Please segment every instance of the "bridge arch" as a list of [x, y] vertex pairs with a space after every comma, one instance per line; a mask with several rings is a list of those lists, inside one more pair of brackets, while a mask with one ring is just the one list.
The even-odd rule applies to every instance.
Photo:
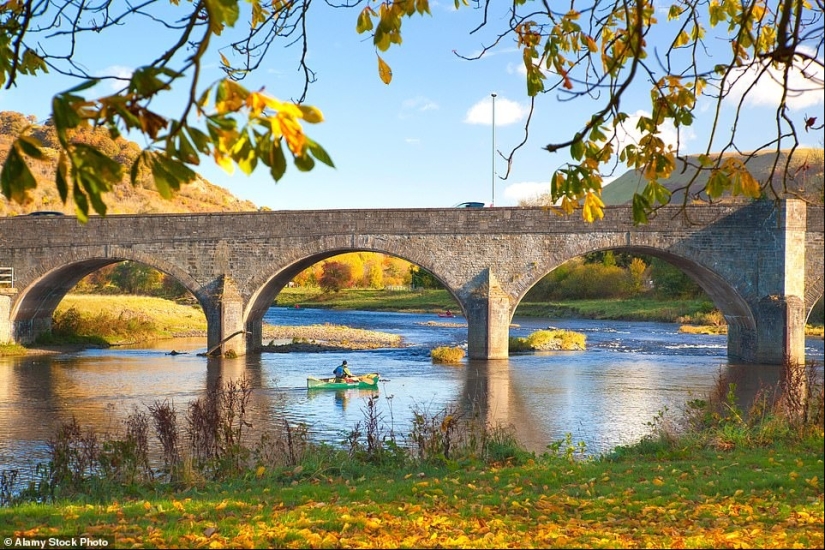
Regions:
[[173, 264], [157, 257], [133, 250], [110, 247], [109, 253], [103, 256], [93, 253], [73, 252], [68, 254], [54, 257], [48, 262], [19, 275], [17, 280], [22, 289], [19, 294], [10, 313], [10, 320], [14, 328], [14, 339], [22, 343], [32, 343], [39, 335], [51, 331], [51, 323], [54, 312], [65, 296], [86, 276], [106, 266], [126, 261], [135, 261], [172, 276], [194, 295], [206, 312], [203, 296], [198, 284], [190, 275]]
[[251, 280], [250, 285], [253, 291], [248, 302], [244, 316], [248, 339], [247, 345], [250, 350], [260, 348], [262, 341], [261, 327], [263, 317], [277, 295], [293, 278], [307, 268], [317, 263], [343, 254], [363, 252], [381, 254], [396, 257], [423, 268], [430, 272], [447, 290], [463, 310], [463, 304], [451, 286], [448, 279], [433, 262], [426, 258], [419, 258], [420, 262], [415, 261], [410, 254], [399, 251], [397, 246], [353, 244], [351, 239], [343, 238], [340, 242], [318, 241], [302, 246], [287, 258], [282, 258], [263, 267], [258, 275]]
[[652, 247], [623, 245], [605, 246], [589, 249], [571, 256], [553, 260], [539, 269], [545, 270], [544, 274], [537, 278], [529, 281], [530, 285], [524, 284], [520, 290], [513, 308], [513, 313], [529, 290], [548, 274], [570, 260], [591, 253], [612, 250], [637, 255], [655, 257], [663, 260], [674, 266], [686, 274], [706, 292], [716, 306], [725, 316], [728, 323], [750, 330], [756, 329], [754, 316], [748, 303], [731, 283], [712, 269], [695, 260], [674, 253], [670, 251]]
[[746, 359], [750, 357], [752, 342], [756, 339], [757, 325], [756, 318], [748, 301], [743, 297], [731, 275], [724, 276], [697, 259], [668, 249], [639, 245], [629, 245], [620, 238], [615, 238], [612, 243], [603, 241], [594, 247], [579, 243], [560, 254], [553, 255], [545, 264], [538, 267], [536, 271], [544, 273], [539, 277], [522, 280], [511, 313], [511, 317], [529, 290], [535, 286], [542, 278], [568, 261], [589, 253], [611, 250], [658, 258], [669, 263], [687, 275], [706, 292], [714, 304], [724, 315], [728, 328], [728, 355], [733, 359]]
[[816, 281], [809, 283], [809, 286], [806, 286], [805, 297], [805, 318], [806, 322], [810, 322], [810, 317], [816, 306], [823, 301], [825, 294], [825, 290], [823, 287], [823, 280], [820, 276]]

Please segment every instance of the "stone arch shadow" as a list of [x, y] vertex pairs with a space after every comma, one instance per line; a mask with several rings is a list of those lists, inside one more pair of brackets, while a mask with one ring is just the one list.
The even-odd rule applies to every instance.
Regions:
[[172, 276], [194, 295], [205, 312], [207, 305], [202, 298], [199, 284], [187, 273], [176, 266], [158, 257], [128, 249], [109, 247], [105, 255], [69, 253], [56, 257], [49, 263], [40, 265], [30, 271], [22, 273], [17, 280], [22, 289], [12, 307], [10, 318], [13, 328], [13, 340], [24, 344], [33, 342], [39, 335], [51, 331], [51, 321], [54, 311], [65, 296], [84, 277], [106, 266], [126, 261], [135, 261]]

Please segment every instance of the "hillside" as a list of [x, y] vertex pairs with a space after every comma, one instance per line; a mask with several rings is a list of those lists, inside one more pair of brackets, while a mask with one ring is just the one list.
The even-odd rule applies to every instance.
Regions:
[[[788, 187], [788, 195], [800, 196], [817, 204], [823, 204], [823, 149], [797, 149], [790, 164]], [[605, 187], [602, 192], [602, 200], [609, 205], [617, 205], [629, 203], [632, 199], [634, 193], [642, 190], [646, 183], [640, 172], [633, 170], [624, 174]], [[685, 163], [679, 160], [679, 167], [670, 178], [659, 181], [673, 193], [672, 204], [679, 204], [683, 201], [684, 191], [675, 191], [687, 184], [696, 172], [695, 168], [685, 168]], [[757, 154], [747, 162], [747, 167], [756, 180], [762, 183], [768, 180], [770, 172], [776, 158], [776, 153], [766, 153]], [[707, 183], [708, 177], [707, 172], [702, 172], [693, 184], [693, 189], [700, 189]], [[783, 151], [780, 155], [777, 171], [781, 174], [787, 160], [787, 153]], [[773, 177], [777, 190], [781, 189], [782, 183], [780, 174]], [[694, 155], [689, 157], [695, 159], [698, 155]]]
[[[108, 210], [106, 214], [227, 212], [248, 211], [257, 211], [258, 207], [252, 202], [238, 199], [226, 189], [200, 178], [185, 186], [170, 200], [164, 199], [155, 189], [151, 179], [145, 178], [133, 187], [129, 182], [128, 177], [104, 197]], [[55, 184], [55, 174], [57, 150], [46, 147], [46, 153], [50, 160], [36, 163], [31, 168], [38, 182], [38, 187], [30, 192], [31, 202], [25, 205], [17, 204], [0, 195], [0, 216], [13, 216], [41, 210], [58, 211], [74, 215], [74, 205], [70, 197], [66, 205], [61, 202]], [[13, 136], [22, 124], [32, 122], [30, 117], [7, 111], [0, 113], [0, 164], [5, 161]], [[103, 143], [108, 153], [115, 158], [122, 159], [122, 163], [128, 166], [139, 148], [135, 143], [120, 139], [112, 142], [104, 131], [100, 130], [91, 137], [84, 135], [83, 140], [93, 139]], [[42, 142], [48, 143], [48, 126], [44, 126]]]

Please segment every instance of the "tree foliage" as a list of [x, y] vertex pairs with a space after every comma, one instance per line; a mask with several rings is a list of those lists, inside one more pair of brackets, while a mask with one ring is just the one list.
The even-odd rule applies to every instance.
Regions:
[[337, 292], [351, 284], [352, 274], [352, 270], [349, 264], [335, 261], [331, 261], [323, 264], [323, 272], [318, 285], [326, 292]]
[[[672, 1], [664, 14], [653, 0], [573, 0], [564, 4], [522, 0], [510, 3], [503, 18], [492, 0], [455, 0], [455, 8], [474, 9], [479, 25], [472, 32], [489, 29], [494, 35], [477, 56], [457, 55], [471, 60], [514, 45], [521, 51], [531, 109], [523, 142], [506, 156], [509, 166], [531, 130], [529, 121], [539, 99], [592, 103], [592, 113], [573, 134], [546, 143], [547, 152], [568, 151], [572, 161], [558, 168], [550, 178], [551, 196], [561, 213], [580, 212], [588, 222], [603, 217], [601, 194], [604, 175], [621, 166], [642, 171], [648, 183], [632, 198], [634, 221], [642, 224], [660, 206], [669, 202], [672, 193], [658, 182], [675, 171], [678, 160], [689, 160], [681, 151], [681, 137], [672, 145], [662, 135], [667, 128], [682, 132], [693, 124], [701, 105], [709, 108], [713, 126], [704, 153], [690, 161], [699, 173], [708, 174], [707, 183], [692, 188], [695, 178], [686, 185], [685, 202], [704, 193], [712, 199], [725, 195], [781, 197], [783, 178], [755, 181], [744, 162], [722, 154], [738, 150], [745, 104], [765, 83], [778, 82], [782, 92], [763, 144], [749, 154], [766, 150], [797, 149], [801, 131], [822, 131], [816, 116], [798, 116], [788, 108], [795, 94], [823, 92], [823, 5], [821, 0], [711, 0], [706, 2]], [[0, 4], [0, 78], [5, 87], [15, 86], [22, 77], [54, 72], [76, 79], [77, 85], [53, 96], [51, 120], [60, 149], [60, 165], [55, 182], [65, 203], [71, 195], [82, 221], [90, 211], [107, 212], [102, 195], [126, 174], [120, 164], [94, 144], [72, 142], [70, 132], [87, 127], [103, 127], [114, 137], [126, 131], [143, 133], [148, 144], [138, 155], [128, 176], [134, 181], [140, 169], [149, 170], [159, 191], [166, 197], [195, 176], [193, 170], [205, 156], [229, 171], [236, 166], [248, 174], [263, 164], [276, 181], [286, 173], [288, 153], [297, 170], [311, 170], [317, 161], [334, 166], [328, 152], [305, 134], [302, 124], [322, 122], [321, 111], [302, 102], [315, 75], [307, 64], [309, 1], [203, 0], [170, 3], [148, 0], [136, 5], [105, 0], [92, 4], [58, 0], [19, 0]], [[114, 31], [135, 21], [159, 28], [169, 40], [163, 51], [127, 76], [90, 74], [72, 55], [80, 40]], [[371, 36], [380, 80], [390, 85], [393, 71], [380, 54], [402, 43], [402, 23], [406, 17], [430, 14], [429, 0], [327, 0], [328, 7], [353, 9], [355, 32]], [[245, 88], [238, 82], [257, 69], [276, 43], [301, 47], [300, 65], [305, 77], [304, 93], [295, 103]], [[42, 157], [43, 142], [23, 127], [0, 173], [1, 192], [14, 201], [26, 201], [26, 191], [37, 185], [28, 163]], [[649, 96], [649, 109], [635, 121], [636, 143], [620, 140], [634, 119], [627, 103], [642, 90]], [[165, 116], [152, 106], [173, 89], [187, 90], [179, 116]], [[218, 62], [227, 76], [212, 84], [200, 82], [205, 63]], [[104, 93], [102, 83], [119, 85], [115, 93]], [[782, 166], [774, 165], [772, 173], [782, 173]], [[804, 90], [795, 84], [801, 74]], [[722, 118], [732, 112], [732, 123]]]

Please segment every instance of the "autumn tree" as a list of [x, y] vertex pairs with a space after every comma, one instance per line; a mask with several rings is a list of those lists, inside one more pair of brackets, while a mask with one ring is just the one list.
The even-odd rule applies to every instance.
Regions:
[[[555, 136], [545, 127], [547, 152], [566, 151], [572, 160], [554, 171], [550, 179], [551, 199], [567, 214], [578, 210], [589, 221], [602, 217], [601, 191], [604, 175], [621, 166], [642, 171], [648, 184], [632, 198], [634, 220], [641, 224], [672, 195], [659, 181], [671, 174], [682, 160], [709, 178], [694, 190], [695, 178], [686, 185], [685, 202], [703, 193], [712, 198], [726, 194], [780, 198], [785, 180], [772, 177], [757, 183], [742, 160], [721, 154], [738, 150], [745, 103], [764, 86], [777, 85], [782, 92], [763, 144], [751, 152], [797, 148], [802, 132], [823, 132], [819, 117], [794, 114], [787, 105], [798, 94], [823, 92], [823, 2], [802, 0], [675, 0], [662, 11], [654, 0], [574, 0], [564, 3], [521, 0], [507, 4], [483, 0], [455, 0], [455, 7], [473, 11], [479, 24], [471, 33], [488, 32], [490, 37], [479, 54], [455, 52], [460, 59], [476, 59], [515, 45], [521, 52], [531, 110], [522, 143], [504, 156], [510, 165], [528, 137], [533, 110], [557, 102], [586, 102], [594, 107], [571, 136]], [[321, 111], [302, 103], [315, 75], [308, 64], [310, 1], [202, 0], [172, 3], [150, 0], [135, 4], [102, 0], [93, 4], [67, 0], [20, 0], [0, 4], [0, 78], [5, 87], [15, 86], [21, 78], [55, 72], [77, 80], [76, 86], [53, 96], [51, 117], [61, 149], [56, 185], [64, 202], [71, 195], [82, 220], [91, 208], [102, 215], [107, 210], [102, 195], [124, 176], [123, 167], [93, 144], [71, 142], [69, 132], [87, 126], [105, 128], [113, 137], [127, 131], [143, 133], [148, 144], [139, 154], [129, 175], [134, 182], [139, 169], [149, 170], [161, 195], [168, 196], [195, 176], [194, 170], [205, 156], [227, 169], [237, 167], [248, 174], [262, 164], [276, 181], [286, 172], [288, 156], [298, 170], [311, 170], [317, 161], [333, 166], [328, 152], [305, 134], [302, 124], [322, 122]], [[82, 40], [138, 23], [157, 29], [156, 40], [168, 39], [161, 52], [127, 76], [90, 74], [72, 54]], [[394, 73], [381, 54], [401, 42], [404, 18], [431, 13], [428, 0], [326, 0], [328, 8], [352, 8], [355, 31], [371, 37], [376, 52], [377, 76], [388, 85]], [[305, 93], [294, 102], [244, 88], [239, 81], [261, 67], [268, 54], [278, 51], [277, 45], [298, 45]], [[42, 143], [24, 130], [15, 141], [0, 174], [3, 195], [19, 202], [36, 183], [27, 166], [43, 155]], [[682, 132], [693, 124], [698, 109], [708, 108], [714, 123], [704, 153], [692, 159], [681, 153]], [[153, 106], [174, 89], [187, 90], [177, 115], [164, 115]], [[227, 76], [215, 83], [200, 82], [205, 63], [221, 64]], [[642, 116], [628, 111], [629, 98], [647, 94], [650, 104]], [[669, 127], [677, 132], [676, 144], [666, 142], [662, 134]], [[640, 135], [634, 142], [623, 139], [632, 131]], [[774, 165], [772, 173], [783, 173], [782, 166]]]
[[337, 292], [350, 285], [352, 276], [351, 267], [346, 263], [335, 261], [330, 261], [323, 264], [323, 272], [319, 281], [319, 286], [326, 292]]

